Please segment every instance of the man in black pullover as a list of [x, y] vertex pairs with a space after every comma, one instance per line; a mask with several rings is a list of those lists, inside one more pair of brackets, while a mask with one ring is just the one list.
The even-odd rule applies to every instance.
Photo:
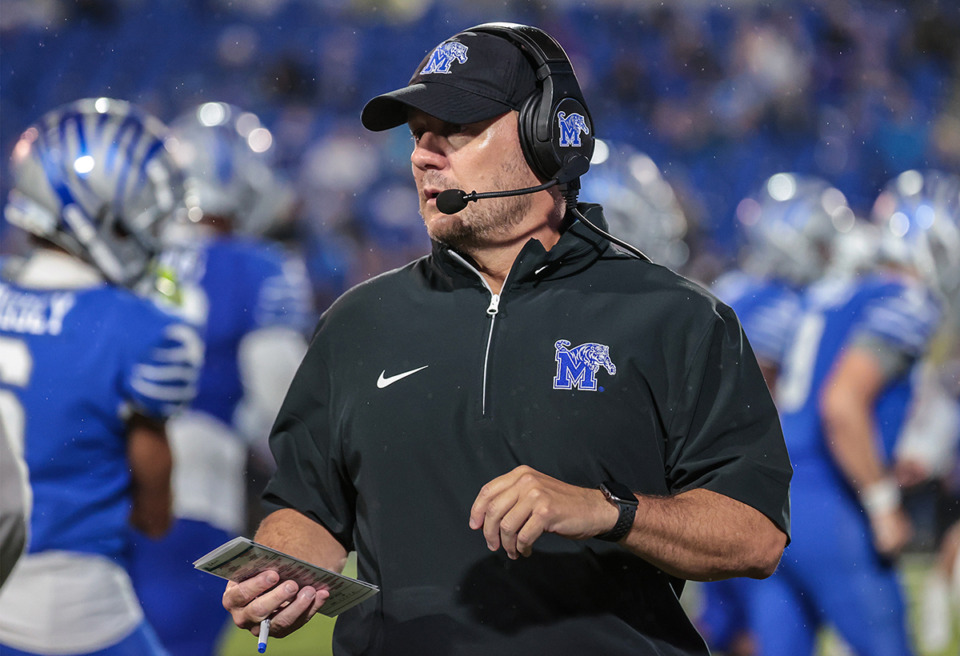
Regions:
[[[636, 254], [616, 249], [604, 235], [601, 207], [576, 203], [576, 189], [593, 147], [593, 126], [569, 62], [558, 44], [538, 29], [508, 24], [484, 24], [453, 36], [428, 54], [407, 87], [372, 99], [361, 118], [372, 131], [408, 125], [415, 140], [411, 160], [423, 217], [433, 244], [432, 254], [349, 290], [325, 313], [272, 431], [271, 446], [279, 466], [263, 497], [273, 510], [261, 524], [255, 540], [328, 568], [341, 569], [349, 551], [357, 551], [359, 578], [379, 585], [382, 593], [339, 616], [334, 635], [334, 652], [348, 654], [575, 654], [706, 655], [708, 650], [679, 605], [683, 581], [771, 575], [789, 538], [789, 465], [777, 415], [752, 352], [732, 311], [696, 285]], [[298, 586], [267, 570], [241, 584], [229, 583], [223, 601], [237, 625], [257, 633], [260, 620], [272, 617], [271, 636], [281, 637], [299, 628], [322, 607], [329, 591]], [[530, 193], [476, 198], [460, 189]]]

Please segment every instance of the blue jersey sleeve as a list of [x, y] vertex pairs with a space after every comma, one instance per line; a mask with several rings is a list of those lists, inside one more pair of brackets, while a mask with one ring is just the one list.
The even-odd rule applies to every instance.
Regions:
[[714, 285], [713, 292], [736, 313], [758, 360], [777, 366], [781, 365], [791, 336], [803, 307], [799, 295], [793, 290], [779, 282], [758, 279], [735, 271], [722, 277]]
[[[203, 343], [194, 328], [169, 316], [164, 315], [157, 328], [142, 334], [148, 337], [136, 346], [124, 384], [125, 396], [136, 411], [151, 417], [168, 417], [189, 404], [196, 394], [199, 371], [203, 361]], [[156, 314], [163, 315], [162, 311], [157, 309]]]
[[852, 341], [879, 341], [892, 350], [912, 361], [923, 355], [937, 330], [941, 320], [941, 307], [930, 292], [922, 286], [904, 281], [891, 281], [877, 289], [877, 293], [866, 304], [860, 320], [852, 332]]

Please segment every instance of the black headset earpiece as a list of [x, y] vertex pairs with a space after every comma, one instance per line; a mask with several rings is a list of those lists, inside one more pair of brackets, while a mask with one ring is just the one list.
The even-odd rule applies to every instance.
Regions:
[[533, 65], [540, 88], [526, 100], [520, 111], [519, 124], [520, 141], [525, 156], [533, 171], [545, 181], [559, 176], [561, 183], [566, 184], [586, 172], [594, 149], [595, 138], [592, 120], [570, 60], [558, 42], [549, 35], [535, 27], [513, 23], [496, 22], [478, 25], [464, 31], [488, 33], [508, 40], [525, 53]]

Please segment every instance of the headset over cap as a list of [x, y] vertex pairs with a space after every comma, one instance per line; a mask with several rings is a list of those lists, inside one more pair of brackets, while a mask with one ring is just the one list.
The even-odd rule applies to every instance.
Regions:
[[[552, 178], [573, 159], [589, 162], [595, 144], [592, 122], [571, 64], [561, 46], [545, 32], [533, 27], [509, 23], [486, 23], [458, 33], [437, 46], [423, 59], [407, 86], [375, 97], [363, 109], [360, 120], [368, 130], [381, 131], [405, 124], [411, 107], [447, 122], [457, 124], [473, 123], [495, 117], [512, 110], [518, 111], [520, 140], [526, 159], [535, 173], [545, 180]], [[585, 166], [574, 177], [587, 170]]]

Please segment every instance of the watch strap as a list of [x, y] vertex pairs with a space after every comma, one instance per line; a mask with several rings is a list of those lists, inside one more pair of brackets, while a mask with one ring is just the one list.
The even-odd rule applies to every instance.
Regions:
[[634, 521], [638, 505], [636, 498], [632, 493], [624, 494], [619, 490], [629, 490], [621, 485], [605, 482], [599, 486], [606, 499], [617, 506], [619, 510], [619, 515], [616, 523], [612, 529], [594, 536], [596, 539], [613, 542], [618, 542], [629, 533]]

